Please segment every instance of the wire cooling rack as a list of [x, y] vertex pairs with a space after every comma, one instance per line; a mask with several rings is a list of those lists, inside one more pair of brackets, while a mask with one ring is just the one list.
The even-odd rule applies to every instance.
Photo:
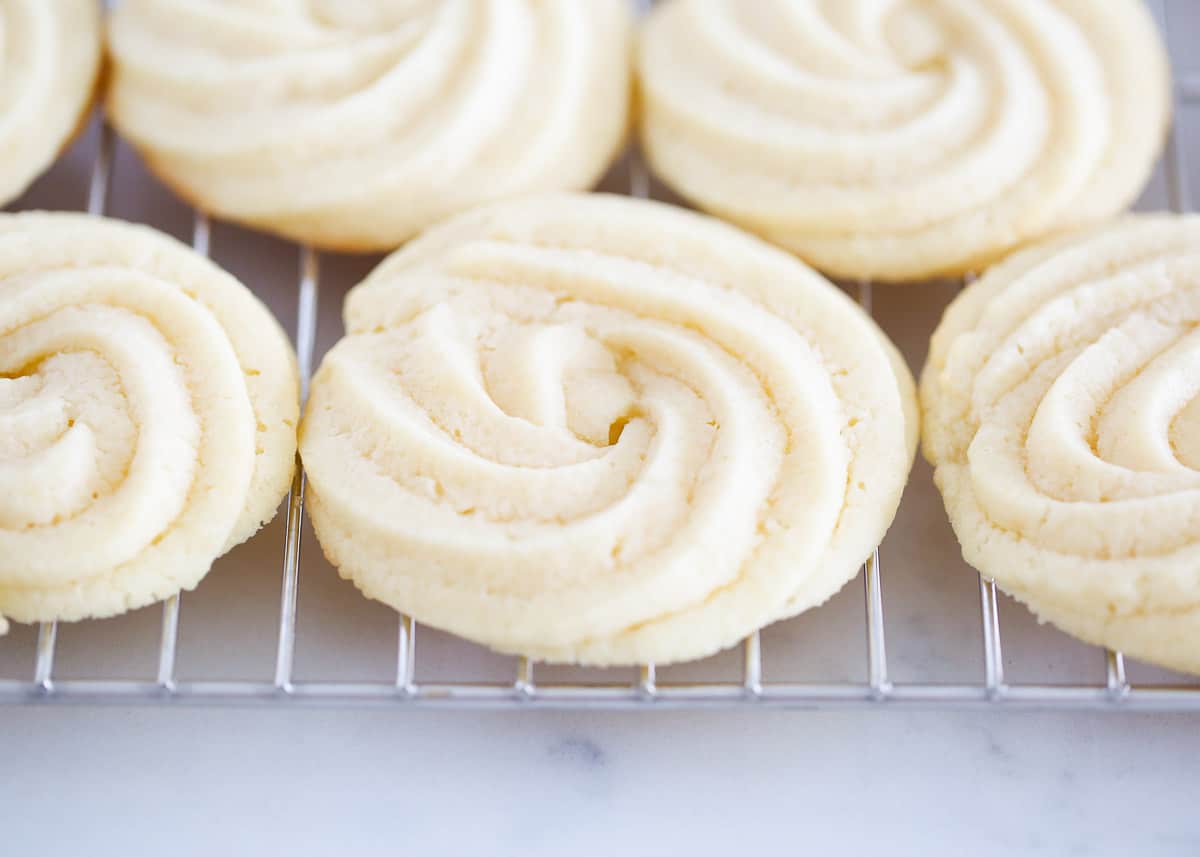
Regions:
[[[410, 616], [394, 619], [388, 675], [347, 681], [360, 641], [353, 628], [340, 636], [324, 633], [322, 645], [336, 649], [326, 660], [331, 677], [311, 679], [297, 676], [297, 644], [305, 625], [297, 619], [303, 557], [320, 551], [303, 532], [305, 477], [299, 468], [282, 511], [283, 526], [269, 527], [249, 542], [257, 558], [272, 540], [282, 570], [276, 597], [261, 599], [257, 610], [273, 612], [273, 669], [269, 675], [246, 676], [237, 651], [216, 651], [201, 679], [179, 674], [181, 596], [162, 604], [152, 668], [143, 676], [117, 677], [106, 656], [130, 645], [126, 635], [111, 632], [114, 619], [87, 643], [97, 665], [86, 675], [60, 678], [56, 669], [59, 629], [55, 622], [39, 626], [31, 652], [20, 652], [19, 631], [0, 639], [0, 703], [234, 704], [299, 704], [513, 708], [698, 708], [953, 707], [1200, 711], [1200, 682], [1150, 669], [1151, 682], [1130, 680], [1122, 653], [1093, 649], [1036, 626], [981, 576], [975, 605], [952, 604], [946, 584], [917, 583], [931, 573], [910, 558], [897, 573], [897, 585], [923, 586], [923, 600], [947, 598], [912, 614], [891, 629], [893, 639], [917, 636], [930, 624], [950, 626], [939, 647], [906, 644], [922, 666], [915, 679], [894, 678], [889, 666], [883, 579], [879, 550], [864, 563], [860, 596], [849, 587], [829, 605], [744, 639], [738, 651], [687, 668], [682, 681], [648, 663], [634, 672], [536, 667], [530, 660], [493, 657], [462, 641], [448, 642], [445, 634], [419, 629]], [[271, 242], [270, 253], [291, 253], [296, 275], [286, 296], [293, 300], [294, 332], [304, 395], [313, 368], [322, 318], [335, 326], [340, 292], [321, 313], [322, 261], [337, 262], [306, 247], [282, 248], [279, 242], [242, 233], [244, 242]], [[1175, 84], [1176, 122], [1157, 180], [1160, 200], [1176, 211], [1192, 211], [1185, 133], [1190, 105], [1200, 106], [1200, 69], [1183, 69]], [[825, 622], [823, 647], [841, 663], [850, 649], [862, 651], [856, 675], [824, 678], [819, 657], [807, 674], [776, 681], [769, 674], [772, 664], [810, 645], [806, 625], [826, 611], [836, 611], [836, 627]], [[940, 505], [930, 490], [915, 498], [910, 487], [895, 528], [908, 530], [885, 540], [884, 555], [895, 539], [921, 540], [931, 530], [943, 544], [942, 561], [961, 566]], [[108, 214], [118, 142], [99, 116], [87, 142], [86, 211]], [[634, 196], [670, 196], [651, 180], [635, 151], [607, 183]], [[198, 618], [194, 644], [201, 650], [220, 650], [228, 626], [209, 613]], [[1093, 678], [1062, 681], [1053, 649], [1067, 647], [1067, 661], [1103, 665]], [[203, 213], [191, 212], [191, 245], [209, 255], [214, 227]], [[455, 678], [454, 663], [483, 657], [489, 668], [487, 677]], [[1200, 26], [1196, 6], [1156, 5], [1163, 24], [1168, 10], [1194, 29]], [[1008, 680], [1024, 662], [1037, 662], [1052, 680]], [[857, 284], [859, 302], [870, 312], [874, 302], [870, 283]], [[858, 597], [861, 628], [852, 628], [849, 599]], [[961, 620], [965, 610], [978, 611], [975, 630], [965, 630]], [[976, 648], [973, 667], [964, 673], [962, 648]], [[217, 564], [247, 564], [241, 548]], [[333, 575], [318, 557], [312, 575]], [[965, 570], [954, 568], [946, 580], [967, 579]], [[430, 666], [417, 656], [431, 642]], [[1015, 630], [1001, 635], [1004, 613]], [[129, 181], [151, 182], [139, 169]], [[1005, 656], [1006, 641], [1020, 656]], [[770, 634], [772, 657], [765, 654]]]

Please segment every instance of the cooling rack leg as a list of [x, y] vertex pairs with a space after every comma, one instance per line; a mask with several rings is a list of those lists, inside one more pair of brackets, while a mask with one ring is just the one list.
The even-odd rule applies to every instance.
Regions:
[[164, 690], [171, 691], [175, 690], [175, 671], [180, 603], [180, 596], [176, 594], [163, 603], [159, 659], [156, 682]]
[[1123, 699], [1129, 695], [1131, 689], [1126, 677], [1124, 662], [1122, 653], [1106, 650], [1107, 689], [1110, 696], [1115, 700]]
[[413, 695], [417, 690], [415, 681], [416, 632], [417, 624], [411, 617], [405, 614], [400, 614], [398, 631], [396, 688], [406, 695]]
[[278, 690], [290, 693], [294, 659], [299, 557], [302, 527], [303, 503], [306, 481], [297, 458], [296, 470], [288, 498], [285, 526], [285, 548], [284, 553], [277, 655], [274, 683]]
[[[291, 692], [294, 659], [296, 611], [304, 497], [306, 481], [298, 455], [296, 469], [288, 499], [276, 667], [274, 682], [276, 689], [285, 692]], [[318, 255], [312, 248], [302, 247], [300, 253], [300, 271], [296, 344], [302, 402], [307, 398], [314, 349], [319, 282]]]
[[651, 663], [640, 667], [638, 682], [636, 687], [636, 691], [639, 698], [648, 701], [652, 701], [657, 697], [658, 691], [656, 677], [656, 669], [655, 665]]
[[38, 689], [47, 693], [53, 690], [52, 674], [55, 652], [57, 632], [57, 622], [49, 622], [40, 624], [37, 642], [34, 681]]
[[983, 631], [986, 691], [989, 697], [995, 698], [1003, 694], [1005, 690], [997, 592], [994, 581], [987, 579], [980, 575], [981, 614]]
[[514, 682], [514, 689], [519, 698], [532, 698], [537, 690], [534, 680], [534, 664], [528, 657], [520, 657], [518, 661], [516, 678]]
[[745, 638], [743, 642], [743, 689], [748, 697], [756, 698], [761, 697], [763, 691], [762, 676], [761, 633], [757, 631]]
[[864, 569], [864, 583], [866, 612], [868, 677], [872, 695], [878, 698], [886, 697], [893, 688], [888, 676], [882, 594], [879, 569], [880, 565], [878, 549], [868, 559]]

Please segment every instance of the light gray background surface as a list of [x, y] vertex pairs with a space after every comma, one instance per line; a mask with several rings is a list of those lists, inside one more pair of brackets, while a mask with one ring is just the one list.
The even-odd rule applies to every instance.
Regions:
[[1100, 715], [756, 712], [747, 714], [494, 714], [363, 711], [70, 710], [41, 708], [0, 712], [0, 852], [7, 854], [172, 855], [694, 855], [751, 853], [833, 855], [1180, 855], [1200, 854], [1196, 765], [1199, 746], [1196, 718]]

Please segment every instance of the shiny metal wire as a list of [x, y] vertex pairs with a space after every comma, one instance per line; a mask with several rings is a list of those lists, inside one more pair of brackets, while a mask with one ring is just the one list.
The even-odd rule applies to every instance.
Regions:
[[[867, 681], [840, 683], [771, 682], [764, 679], [764, 656], [758, 632], [743, 640], [741, 680], [660, 684], [655, 664], [642, 665], [633, 683], [594, 685], [538, 682], [534, 662], [521, 657], [511, 683], [429, 683], [417, 681], [417, 622], [403, 614], [398, 619], [395, 680], [384, 684], [293, 680], [305, 477], [298, 463], [287, 501], [275, 671], [272, 681], [177, 681], [175, 669], [181, 602], [179, 595], [164, 602], [156, 673], [152, 681], [101, 679], [54, 681], [56, 623], [40, 626], [31, 680], [0, 681], [0, 703], [245, 705], [266, 704], [357, 706], [610, 709], [709, 708], [840, 708], [873, 707], [940, 708], [1040, 708], [1073, 710], [1200, 711], [1200, 685], [1132, 685], [1128, 679], [1122, 653], [1105, 651], [1105, 683], [1090, 686], [1006, 683], [998, 592], [993, 581], [980, 577], [980, 614], [983, 648], [979, 683], [894, 683], [889, 679], [880, 554], [876, 550], [863, 566]], [[1188, 105], [1200, 105], [1200, 76], [1190, 75], [1175, 83], [1175, 124], [1164, 160], [1170, 204], [1175, 211], [1192, 211], [1182, 124]], [[297, 351], [303, 398], [311, 376], [318, 307], [319, 255], [309, 247], [298, 248]], [[88, 182], [85, 210], [103, 214], [111, 185], [114, 149], [112, 130], [101, 120], [98, 152]], [[628, 161], [628, 193], [638, 197], [649, 197], [652, 181], [636, 150]], [[208, 217], [195, 213], [192, 246], [207, 256], [211, 237]], [[872, 309], [871, 283], [858, 285], [858, 301], [868, 313]]]

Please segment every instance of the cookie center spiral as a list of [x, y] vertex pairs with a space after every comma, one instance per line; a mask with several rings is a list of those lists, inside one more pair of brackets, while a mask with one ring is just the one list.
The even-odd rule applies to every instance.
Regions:
[[51, 356], [27, 371], [0, 380], [0, 470], [7, 477], [2, 481], [16, 480], [18, 470], [24, 475], [20, 481], [34, 489], [24, 497], [7, 494], [0, 498], [0, 526], [15, 530], [53, 523], [80, 513], [90, 501], [113, 493], [129, 465], [138, 431], [122, 401], [119, 377], [111, 364], [95, 353], [79, 352]]
[[0, 484], [19, 487], [0, 498], [0, 519], [9, 549], [42, 557], [37, 563], [64, 575], [84, 573], [91, 568], [113, 567], [129, 559], [168, 527], [185, 503], [196, 464], [199, 429], [182, 373], [164, 336], [143, 316], [114, 306], [66, 306], [8, 333], [0, 365], [0, 477]]
[[636, 406], [637, 392], [618, 366], [618, 358], [582, 327], [564, 324], [553, 325], [521, 326], [514, 329], [494, 332], [483, 356], [483, 376], [493, 400], [507, 413], [545, 427], [568, 431], [581, 441], [598, 446], [614, 446]]

